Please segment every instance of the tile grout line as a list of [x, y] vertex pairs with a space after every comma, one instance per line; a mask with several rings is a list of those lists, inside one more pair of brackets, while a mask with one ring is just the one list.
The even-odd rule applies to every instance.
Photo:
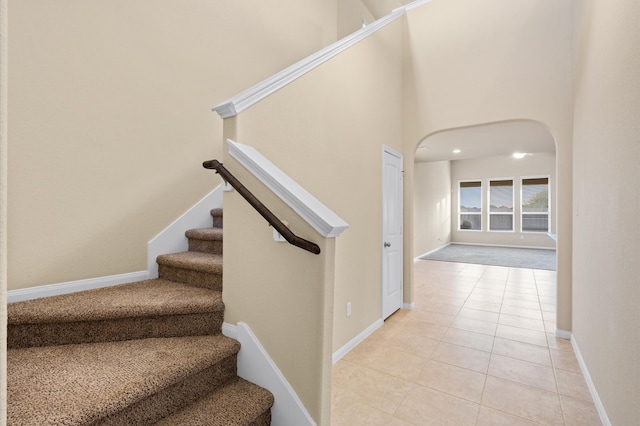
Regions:
[[489, 361], [486, 374], [485, 374], [483, 387], [480, 399], [478, 414], [476, 420], [476, 426], [480, 420], [480, 413], [483, 406], [487, 382], [489, 377], [489, 371], [491, 364], [494, 349], [497, 330], [502, 309], [504, 298], [504, 294], [506, 291], [506, 283], [510, 274], [510, 270], [508, 270], [503, 291], [502, 292], [502, 300], [500, 304], [500, 312], [498, 312], [498, 316], [496, 326], [494, 333], [493, 340], [489, 357]]
[[[552, 353], [551, 346], [549, 343], [549, 338], [546, 332], [546, 325], [545, 327], [545, 333], [547, 341], [547, 348], [549, 355], [551, 363], [554, 378], [555, 382], [556, 392], [558, 399], [558, 403], [561, 411], [563, 423], [567, 423], [567, 418], [565, 412], [564, 405], [562, 402], [561, 395], [559, 387], [558, 378], [554, 359]], [[540, 306], [540, 310], [544, 326], [544, 316], [540, 299], [540, 295], [538, 285], [538, 279], [534, 272], [534, 280], [536, 287], [536, 294], [537, 294]]]

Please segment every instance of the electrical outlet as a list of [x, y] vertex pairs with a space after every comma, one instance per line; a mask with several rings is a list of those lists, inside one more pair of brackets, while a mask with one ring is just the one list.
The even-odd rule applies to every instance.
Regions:
[[351, 316], [352, 310], [352, 306], [351, 302], [348, 302], [346, 306], [346, 316], [349, 317]]

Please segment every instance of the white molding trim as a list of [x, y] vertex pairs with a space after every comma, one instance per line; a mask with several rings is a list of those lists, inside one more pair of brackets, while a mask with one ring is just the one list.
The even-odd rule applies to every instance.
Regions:
[[248, 170], [314, 228], [318, 233], [327, 238], [337, 237], [349, 226], [346, 222], [307, 191], [252, 147], [238, 143], [230, 139], [226, 139], [230, 155]]
[[223, 321], [222, 328], [222, 334], [227, 337], [237, 340], [237, 326], [230, 323], [224, 322]]
[[562, 338], [562, 339], [571, 340], [572, 338], [572, 333], [569, 331], [558, 329], [556, 329], [555, 332], [555, 337]]
[[414, 262], [416, 262], [425, 259], [420, 259], [421, 257], [429, 255], [435, 252], [452, 244], [451, 242], [445, 244], [430, 251], [424, 253], [414, 258]]
[[212, 218], [210, 214], [211, 209], [222, 207], [222, 196], [225, 186], [221, 184], [214, 189], [152, 239], [147, 243], [147, 266], [150, 278], [158, 278], [158, 266], [155, 259], [161, 254], [187, 251], [188, 247], [188, 240], [185, 235], [185, 230], [196, 228], [212, 227]]
[[384, 322], [382, 319], [378, 319], [372, 324], [348, 342], [342, 347], [333, 353], [332, 360], [333, 364], [335, 364], [360, 343], [384, 324]]
[[272, 417], [271, 421], [274, 426], [315, 426], [316, 422], [312, 418], [285, 377], [274, 362], [246, 323], [240, 322], [236, 325], [224, 323], [222, 329], [225, 336], [233, 338], [240, 342], [241, 348], [238, 354], [238, 375], [244, 379], [256, 384], [268, 390], [274, 395], [275, 401], [271, 411]]
[[577, 342], [574, 336], [570, 333], [571, 339], [571, 343], [579, 365], [599, 415], [602, 422], [603, 426], [611, 426], [611, 422], [609, 419], [603, 404], [599, 396], [588, 369], [582, 356]]
[[369, 24], [311, 55], [301, 60], [257, 84], [211, 109], [218, 113], [222, 119], [233, 117], [263, 99], [347, 49], [403, 15], [409, 11], [431, 2], [431, 0], [419, 0], [395, 9], [391, 13]]
[[253, 105], [327, 61], [395, 20], [406, 13], [404, 8], [399, 8], [389, 14], [322, 49], [266, 79], [213, 108], [223, 119], [232, 117]]
[[416, 8], [429, 3], [433, 0], [416, 0], [418, 1], [413, 1], [413, 2], [404, 6], [405, 11], [409, 11]]
[[106, 287], [137, 281], [148, 279], [149, 275], [147, 270], [116, 275], [86, 279], [40, 286], [7, 291], [7, 302], [11, 303], [53, 296]]
[[402, 309], [410, 310], [414, 309], [415, 305], [415, 303], [403, 303], [403, 305]]

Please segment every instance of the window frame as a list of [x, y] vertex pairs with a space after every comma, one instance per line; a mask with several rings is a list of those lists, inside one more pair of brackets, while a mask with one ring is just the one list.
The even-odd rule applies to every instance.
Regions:
[[[527, 233], [538, 234], [551, 232], [551, 180], [551, 175], [535, 175], [533, 176], [524, 176], [520, 177], [520, 233]], [[523, 194], [525, 187], [525, 181], [530, 180], [541, 180], [546, 178], [547, 194], [547, 207], [546, 212], [524, 212], [524, 199]], [[547, 215], [547, 230], [524, 230], [524, 218], [530, 215]]]
[[[467, 232], [480, 232], [484, 231], [484, 207], [484, 197], [483, 190], [484, 184], [483, 179], [470, 179], [468, 180], [458, 180], [457, 186], [458, 206], [458, 213], [457, 217], [458, 219], [458, 223], [457, 230]], [[461, 211], [461, 189], [465, 183], [479, 183], [480, 191], [480, 212], [465, 212]], [[480, 229], [474, 229], [462, 228], [462, 214], [467, 215], [473, 215], [479, 217]]]
[[[487, 188], [487, 232], [510, 233], [515, 232], [516, 225], [515, 206], [515, 177], [507, 177], [505, 178], [489, 178]], [[507, 181], [511, 183], [511, 212], [491, 212], [491, 192], [492, 182], [507, 182]], [[511, 216], [511, 229], [491, 229], [491, 217], [494, 216]]]

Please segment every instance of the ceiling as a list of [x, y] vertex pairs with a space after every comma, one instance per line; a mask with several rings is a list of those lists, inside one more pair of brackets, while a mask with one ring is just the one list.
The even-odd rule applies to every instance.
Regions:
[[[538, 122], [523, 120], [517, 120], [466, 127], [438, 132], [426, 138], [417, 148], [415, 162], [428, 162], [448, 160], [455, 160], [512, 155], [515, 152], [525, 153], [548, 152], [555, 152], [555, 143], [553, 137], [545, 126]], [[460, 153], [453, 153], [453, 149], [459, 149]]]

